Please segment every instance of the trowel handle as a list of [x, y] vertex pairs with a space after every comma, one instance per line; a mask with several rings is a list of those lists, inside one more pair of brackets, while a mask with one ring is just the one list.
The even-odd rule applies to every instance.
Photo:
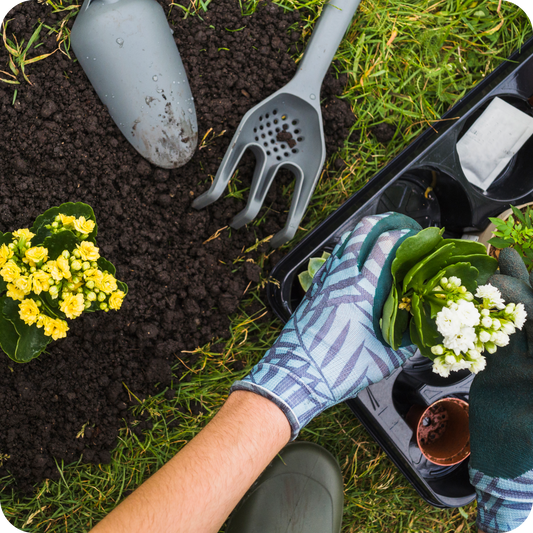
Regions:
[[359, 5], [360, 0], [330, 0], [324, 7], [321, 15], [315, 27], [303, 57], [298, 66], [298, 70], [293, 82], [298, 86], [299, 90], [316, 96], [315, 102], [319, 100], [320, 87], [327, 71]]

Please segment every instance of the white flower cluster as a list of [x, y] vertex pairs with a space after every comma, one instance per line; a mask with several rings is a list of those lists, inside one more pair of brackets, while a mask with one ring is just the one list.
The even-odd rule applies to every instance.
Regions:
[[482, 353], [486, 349], [491, 355], [499, 347], [506, 346], [509, 342], [509, 336], [515, 332], [516, 328], [522, 329], [526, 319], [526, 312], [523, 304], [505, 304], [498, 289], [489, 284], [478, 287], [475, 297], [483, 301], [478, 303], [472, 294], [461, 283], [458, 277], [441, 278], [440, 285], [434, 288], [437, 298], [446, 299], [446, 304], [436, 316], [436, 327], [443, 337], [443, 342], [431, 348], [432, 353], [437, 356], [434, 361], [433, 372], [447, 378], [451, 371], [468, 369], [475, 374], [486, 367], [486, 361]]

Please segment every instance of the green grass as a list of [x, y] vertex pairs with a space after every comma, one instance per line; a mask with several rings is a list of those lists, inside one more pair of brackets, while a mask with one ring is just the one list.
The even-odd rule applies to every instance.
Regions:
[[[510, 2], [446, 0], [418, 0], [414, 3], [395, 0], [363, 0], [349, 32], [338, 51], [337, 71], [347, 74], [349, 81], [344, 97], [350, 104], [357, 119], [352, 136], [337, 156], [345, 161], [346, 167], [341, 173], [326, 169], [316, 190], [298, 240], [340, 205], [427, 127], [486, 76], [529, 36], [532, 27], [524, 13]], [[205, 425], [223, 403], [232, 382], [245, 374], [269, 347], [281, 330], [281, 324], [276, 321], [265, 323], [258, 319], [264, 311], [250, 318], [246, 311], [248, 304], [259, 298], [257, 289], [250, 288], [249, 297], [232, 321], [231, 338], [214, 354], [210, 344], [198, 349], [199, 359], [189, 371], [190, 381], [182, 380], [177, 387], [175, 400], [168, 401], [162, 396], [147, 399], [134, 409], [139, 417], [143, 409], [149, 413], [154, 426], [142, 442], [126, 427], [122, 431], [110, 465], [60, 465], [62, 476], [59, 482], [47, 481], [37, 487], [34, 497], [26, 497], [13, 493], [9, 485], [0, 495], [3, 512], [16, 527], [31, 532], [86, 532], [126, 495], [168, 460]], [[344, 473], [345, 495], [344, 532], [475, 532], [475, 503], [458, 510], [440, 510], [425, 504], [343, 404], [324, 413], [301, 432], [300, 438], [322, 444], [338, 458]], [[309, 35], [323, 4], [322, 0], [301, 1], [281, 0], [280, 4], [289, 9], [300, 9], [305, 22], [305, 33]], [[372, 127], [384, 121], [396, 124], [399, 132], [387, 146], [379, 143], [369, 132]], [[210, 0], [195, 0], [189, 10], [172, 9], [172, 16], [200, 16]], [[69, 0], [47, 1], [56, 11], [70, 17], [75, 13]], [[60, 21], [55, 29], [45, 28], [62, 39], [62, 51], [69, 53], [68, 31], [61, 32]], [[245, 369], [237, 373], [231, 369], [234, 361], [245, 361]], [[195, 417], [190, 408], [200, 402], [204, 412]], [[235, 182], [230, 192], [235, 195], [246, 195]], [[256, 2], [242, 3], [243, 11], [252, 12]], [[174, 416], [180, 422], [178, 427], [170, 429], [167, 424]], [[267, 282], [268, 272], [263, 268], [263, 285]], [[292, 186], [287, 186], [286, 194], [290, 195]], [[264, 255], [258, 262], [263, 267]], [[235, 258], [237, 267], [242, 258]]]

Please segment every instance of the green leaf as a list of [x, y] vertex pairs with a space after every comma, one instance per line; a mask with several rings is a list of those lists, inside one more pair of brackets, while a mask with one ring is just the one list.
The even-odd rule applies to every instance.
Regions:
[[320, 258], [312, 258], [309, 260], [308, 269], [309, 275], [310, 275], [312, 279], [316, 273], [322, 266], [325, 263], [326, 259]]
[[434, 319], [439, 311], [440, 312], [446, 303], [445, 299], [438, 298], [434, 293], [430, 293], [422, 298], [424, 302], [429, 305], [431, 318]]
[[127, 284], [121, 281], [117, 280], [117, 285], [119, 290], [123, 291], [125, 295], [127, 295], [129, 290]]
[[[18, 312], [18, 302], [6, 297], [4, 303], [2, 310], [3, 317], [12, 324], [18, 338], [16, 343], [15, 350], [9, 352], [4, 349], [9, 357], [17, 363], [27, 362], [39, 356], [46, 347], [53, 339], [44, 335], [44, 328], [38, 328], [34, 325], [31, 326], [24, 323], [20, 318]], [[12, 342], [9, 342], [9, 348], [12, 348]]]
[[440, 248], [448, 244], [454, 244], [455, 246], [452, 253], [452, 256], [461, 256], [470, 255], [487, 254], [485, 245], [479, 242], [463, 239], [445, 239], [437, 246]]
[[431, 351], [430, 347], [426, 347], [423, 343], [414, 320], [411, 320], [410, 325], [410, 336], [411, 340], [419, 349], [422, 355], [432, 360], [434, 360], [436, 357]]
[[59, 213], [69, 216], [74, 216], [78, 218], [82, 216], [95, 222], [95, 226], [93, 230], [88, 236], [88, 240], [95, 242], [98, 226], [97, 228], [96, 219], [93, 209], [87, 204], [80, 202], [76, 203], [68, 202], [56, 207], [51, 208], [41, 215], [37, 217], [31, 229], [31, 231], [37, 235], [32, 240], [32, 245], [39, 245], [44, 242], [45, 238], [53, 234], [44, 226], [51, 224]]
[[325, 260], [326, 260], [332, 255], [328, 252], [323, 252], [321, 258]]
[[489, 278], [495, 273], [498, 267], [498, 262], [494, 257], [488, 256], [486, 253], [482, 254], [452, 257], [455, 263], [469, 263], [470, 265], [478, 270], [477, 285], [483, 285], [488, 282]]
[[5, 353], [12, 359], [14, 357], [19, 336], [15, 329], [14, 325], [6, 318], [2, 312], [7, 297], [5, 296], [0, 298], [0, 346]]
[[398, 248], [396, 252], [396, 256], [392, 263], [391, 272], [395, 281], [402, 281], [406, 275], [421, 259], [432, 251], [439, 243], [442, 239], [442, 234], [444, 230], [438, 228], [432, 227], [422, 230], [417, 234], [406, 239], [402, 243]]
[[305, 292], [307, 292], [311, 286], [312, 284], [312, 278], [309, 274], [308, 271], [304, 271], [298, 275], [298, 277], [300, 284]]
[[384, 305], [382, 313], [382, 318], [380, 324], [383, 337], [385, 341], [392, 347], [393, 345], [393, 341], [391, 333], [391, 324], [393, 324], [395, 320], [396, 309], [398, 308], [398, 304], [397, 293], [395, 285], [393, 284], [390, 292]]
[[525, 225], [525, 220], [520, 210], [514, 206], [511, 205], [510, 207], [513, 213], [520, 222]]
[[434, 276], [442, 267], [451, 256], [455, 245], [451, 243], [439, 248], [430, 255], [415, 265], [406, 275], [403, 281], [403, 292], [406, 293], [412, 289], [419, 291], [423, 290], [426, 281]]
[[80, 240], [75, 236], [73, 232], [69, 230], [66, 230], [59, 233], [51, 235], [45, 238], [42, 244], [48, 250], [49, 258], [55, 260], [60, 256], [65, 249], [71, 252], [76, 249], [76, 245], [80, 243]]
[[497, 248], [501, 249], [509, 247], [513, 244], [512, 241], [508, 241], [503, 239], [499, 237], [493, 237], [487, 241], [488, 243]]
[[103, 272], [106, 271], [115, 276], [116, 272], [116, 269], [113, 264], [101, 256], [97, 261], [99, 269]]

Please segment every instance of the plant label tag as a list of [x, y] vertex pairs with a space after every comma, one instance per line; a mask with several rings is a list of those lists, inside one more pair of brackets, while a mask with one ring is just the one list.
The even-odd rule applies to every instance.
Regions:
[[485, 192], [504, 169], [511, 159], [520, 149], [533, 133], [533, 118], [499, 98], [495, 98], [459, 141], [456, 146], [462, 168], [467, 180], [481, 189]]

